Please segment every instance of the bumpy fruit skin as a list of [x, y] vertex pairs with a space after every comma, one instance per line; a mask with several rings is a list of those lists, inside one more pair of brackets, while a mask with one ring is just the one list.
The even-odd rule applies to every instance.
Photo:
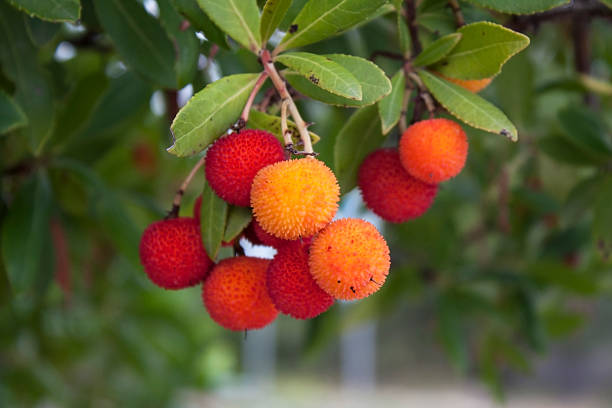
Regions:
[[220, 138], [209, 148], [206, 157], [205, 168], [206, 178], [212, 189], [223, 199], [228, 203], [240, 206], [250, 206], [250, 192], [253, 179], [259, 170], [270, 164], [284, 160], [284, 151], [282, 146], [275, 136], [270, 133], [260, 130], [247, 129], [237, 133], [233, 133]]
[[404, 222], [419, 217], [425, 213], [432, 204], [437, 192], [437, 185], [424, 183], [408, 174], [401, 164], [398, 151], [390, 148], [376, 150], [368, 155], [360, 167], [358, 174], [358, 184], [367, 207], [385, 220], [396, 223]]
[[474, 93], [478, 93], [485, 88], [492, 82], [492, 78], [487, 78], [475, 80], [466, 80], [441, 76], [450, 82], [454, 83]]
[[317, 316], [330, 308], [335, 300], [317, 285], [309, 271], [308, 260], [308, 245], [298, 240], [288, 242], [279, 248], [267, 271], [267, 282], [268, 292], [277, 309], [282, 313], [287, 314], [297, 319], [309, 319]]
[[255, 218], [252, 222], [254, 232], [258, 240], [262, 245], [271, 246], [277, 248], [285, 244], [290, 241], [278, 238], [275, 236], [265, 231], [257, 221]]
[[360, 219], [347, 218], [334, 221], [315, 237], [310, 247], [309, 264], [311, 273], [316, 282], [323, 290], [336, 299], [349, 300], [361, 299], [377, 291], [385, 281], [389, 271], [390, 264], [389, 249], [383, 237], [371, 223]]
[[139, 248], [140, 259], [148, 276], [154, 284], [166, 289], [179, 289], [195, 285], [204, 279], [213, 263], [206, 253], [201, 241], [199, 223], [192, 218], [177, 218], [155, 222], [147, 227], [142, 236]]
[[426, 183], [435, 184], [445, 181], [457, 175], [463, 168], [466, 160], [468, 149], [468, 143], [466, 135], [460, 125], [453, 121], [441, 118], [420, 121], [410, 126], [402, 135], [399, 146], [400, 161], [408, 173]]
[[335, 175], [323, 162], [312, 158], [305, 158], [275, 163], [262, 169], [254, 178], [251, 193], [251, 203], [254, 215], [256, 219], [265, 231], [281, 239], [290, 240], [312, 236], [328, 224], [333, 218], [338, 208], [339, 188]]
[[205, 306], [213, 320], [225, 328], [237, 331], [257, 329], [262, 328], [272, 322], [277, 316], [278, 312], [268, 294], [266, 284], [266, 274], [270, 261], [265, 259], [242, 256], [223, 259], [214, 267], [204, 283], [202, 296]]

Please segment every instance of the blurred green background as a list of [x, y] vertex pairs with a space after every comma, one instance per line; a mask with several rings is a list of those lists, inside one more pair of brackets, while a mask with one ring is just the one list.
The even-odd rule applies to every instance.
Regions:
[[[179, 159], [164, 152], [171, 143], [169, 125], [178, 107], [203, 86], [227, 74], [260, 71], [256, 57], [222, 38], [215, 44], [214, 33], [201, 34], [195, 25], [172, 38], [182, 47], [192, 47], [191, 61], [173, 89], [163, 89], [125, 61], [124, 52], [107, 34], [97, 15], [104, 2], [82, 0], [82, 18], [76, 23], [52, 23], [30, 17], [0, 0], [0, 113], [7, 95], [24, 105], [29, 125], [3, 130], [0, 138], [2, 251], [0, 282], [0, 406], [313, 406], [489, 406], [505, 398], [510, 406], [608, 406], [612, 404], [612, 262], [612, 11], [596, 1], [577, 1], [571, 7], [592, 7], [599, 12], [583, 15], [572, 9], [551, 17], [501, 15], [461, 2], [466, 21], [492, 20], [526, 33], [532, 41], [528, 49], [512, 59], [482, 95], [503, 110], [519, 129], [519, 143], [464, 126], [471, 142], [466, 168], [458, 177], [442, 185], [434, 205], [423, 218], [400, 225], [385, 224], [365, 210], [356, 190], [343, 198], [341, 216], [361, 216], [374, 221], [388, 239], [393, 267], [382, 291], [358, 303], [338, 303], [322, 316], [304, 323], [281, 315], [271, 327], [247, 334], [227, 332], [212, 322], [202, 304], [200, 287], [174, 292], [157, 288], [147, 280], [138, 259], [138, 241], [146, 225], [164, 216], [178, 187], [198, 158]], [[340, 36], [305, 48], [316, 53], [342, 52], [367, 58], [375, 51], [399, 49], [394, 12]], [[353, 111], [298, 97], [299, 108], [322, 140], [314, 147], [332, 168], [334, 139]], [[456, 28], [446, 1], [421, 1], [417, 16], [424, 44]], [[177, 12], [190, 1], [125, 1], [157, 24], [184, 17]], [[204, 181], [200, 173], [184, 197], [181, 214], [188, 215]], [[390, 76], [400, 68], [399, 62], [381, 57], [375, 61]], [[273, 252], [244, 243], [248, 253], [270, 256]], [[387, 137], [387, 145], [397, 144], [397, 128]], [[294, 1], [290, 13], [296, 14], [305, 1]], [[585, 51], [589, 61], [586, 68], [577, 63]], [[587, 37], [577, 44], [577, 29]]]

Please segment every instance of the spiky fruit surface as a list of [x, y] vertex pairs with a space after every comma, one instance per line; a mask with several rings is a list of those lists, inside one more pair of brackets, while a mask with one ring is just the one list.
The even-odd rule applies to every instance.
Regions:
[[262, 169], [254, 178], [251, 193], [251, 203], [255, 217], [265, 231], [281, 239], [294, 240], [300, 237], [310, 237], [319, 231], [332, 220], [338, 208], [339, 188], [335, 175], [323, 162], [312, 158], [304, 158], [275, 163]]
[[285, 244], [290, 241], [279, 238], [265, 231], [258, 222], [254, 219], [252, 222], [254, 232], [260, 243], [267, 246], [271, 246], [277, 248]]
[[371, 223], [360, 219], [348, 218], [337, 220], [330, 224], [315, 237], [310, 247], [309, 263], [310, 271], [316, 282], [322, 289], [336, 299], [351, 300], [363, 298], [377, 291], [385, 281], [390, 267], [389, 249], [383, 237]]
[[279, 161], [284, 160], [284, 151], [282, 146], [275, 136], [270, 133], [260, 130], [247, 129], [237, 133], [233, 133], [220, 138], [209, 148], [206, 157], [205, 168], [206, 178], [213, 190], [224, 200], [231, 204], [242, 206], [250, 206], [250, 192], [253, 179], [259, 170], [268, 165]]
[[262, 328], [272, 322], [276, 317], [278, 312], [268, 294], [266, 284], [266, 274], [270, 261], [265, 259], [242, 256], [223, 259], [213, 268], [203, 286], [203, 301], [212, 319], [220, 325], [230, 330], [242, 331]]
[[408, 174], [401, 164], [398, 151], [390, 148], [376, 150], [367, 157], [359, 168], [358, 179], [358, 185], [361, 191], [363, 199], [369, 209], [387, 221], [398, 223], [403, 222], [419, 217], [427, 211], [432, 204], [437, 192], [437, 185], [424, 183]]
[[140, 259], [149, 278], [158, 286], [168, 289], [180, 289], [194, 285], [203, 280], [213, 263], [206, 253], [201, 241], [199, 223], [192, 218], [177, 218], [155, 222], [147, 227], [142, 236], [139, 249]]
[[443, 78], [464, 88], [474, 93], [478, 93], [485, 88], [492, 82], [492, 78], [487, 78], [475, 80], [466, 80], [454, 78], [451, 78], [443, 76]]
[[333, 304], [334, 299], [317, 285], [309, 271], [308, 260], [308, 245], [298, 240], [287, 242], [279, 248], [267, 271], [267, 285], [269, 294], [273, 302], [279, 311], [298, 319], [310, 319], [326, 311]]
[[453, 121], [441, 118], [420, 121], [410, 126], [402, 135], [399, 146], [400, 161], [408, 173], [426, 183], [435, 184], [445, 181], [457, 175], [463, 168], [466, 160], [468, 149], [467, 137], [460, 125]]

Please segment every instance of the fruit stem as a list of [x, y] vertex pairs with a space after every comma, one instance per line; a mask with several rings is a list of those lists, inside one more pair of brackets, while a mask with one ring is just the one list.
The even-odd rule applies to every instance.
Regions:
[[204, 154], [200, 159], [193, 167], [188, 175], [183, 182], [180, 188], [175, 195], [173, 202], [172, 208], [169, 212], [165, 219], [177, 218], [179, 213], [180, 208], [181, 200], [187, 188], [191, 182], [197, 172], [204, 164], [206, 156]]
[[303, 154], [314, 155], [310, 135], [307, 129], [307, 125], [302, 118], [292, 98], [287, 89], [285, 82], [281, 77], [274, 65], [270, 52], [264, 49], [261, 54], [261, 60], [265, 71], [269, 76], [281, 99], [282, 103], [286, 101], [290, 113], [294, 120], [304, 146]]
[[239, 131], [245, 127], [248, 121], [251, 108], [257, 94], [265, 82], [268, 77], [267, 72], [263, 71], [260, 75], [256, 82], [254, 87], [250, 94], [241, 114], [239, 118], [235, 124], [231, 128], [235, 131]]
[[431, 96], [418, 75], [413, 71], [407, 73], [408, 77], [416, 84], [419, 90], [419, 96], [424, 102], [429, 113], [430, 118], [434, 117], [435, 108], [435, 104]]

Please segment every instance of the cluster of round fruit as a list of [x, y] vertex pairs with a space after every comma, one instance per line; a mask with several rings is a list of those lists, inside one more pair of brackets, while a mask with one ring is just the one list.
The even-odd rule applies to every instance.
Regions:
[[332, 221], [337, 211], [340, 192], [335, 175], [323, 162], [311, 157], [286, 160], [283, 146], [272, 134], [258, 130], [245, 130], [219, 138], [207, 151], [205, 165], [206, 180], [217, 195], [230, 204], [251, 207], [254, 219], [242, 234], [254, 243], [275, 246], [277, 253], [272, 261], [242, 255], [224, 259], [215, 264], [207, 255], [201, 241], [199, 211], [192, 217], [168, 219], [154, 223], [145, 230], [140, 243], [140, 257], [146, 273], [155, 284], [166, 289], [180, 289], [203, 282], [203, 302], [212, 319], [227, 329], [242, 330], [262, 328], [274, 320], [279, 312], [301, 319], [312, 318], [327, 310], [336, 299], [351, 300], [363, 298], [377, 291], [386, 279], [390, 267], [389, 249], [384, 239], [372, 224], [362, 220], [349, 218]]
[[367, 207], [385, 220], [396, 223], [404, 222], [418, 217], [425, 213], [432, 204], [438, 189], [438, 184], [455, 176], [462, 170], [466, 160], [468, 148], [467, 136], [459, 124], [447, 119], [438, 118], [420, 121], [410, 126], [402, 135], [398, 148], [386, 148], [377, 150], [367, 156], [360, 167], [358, 175], [358, 184]]

